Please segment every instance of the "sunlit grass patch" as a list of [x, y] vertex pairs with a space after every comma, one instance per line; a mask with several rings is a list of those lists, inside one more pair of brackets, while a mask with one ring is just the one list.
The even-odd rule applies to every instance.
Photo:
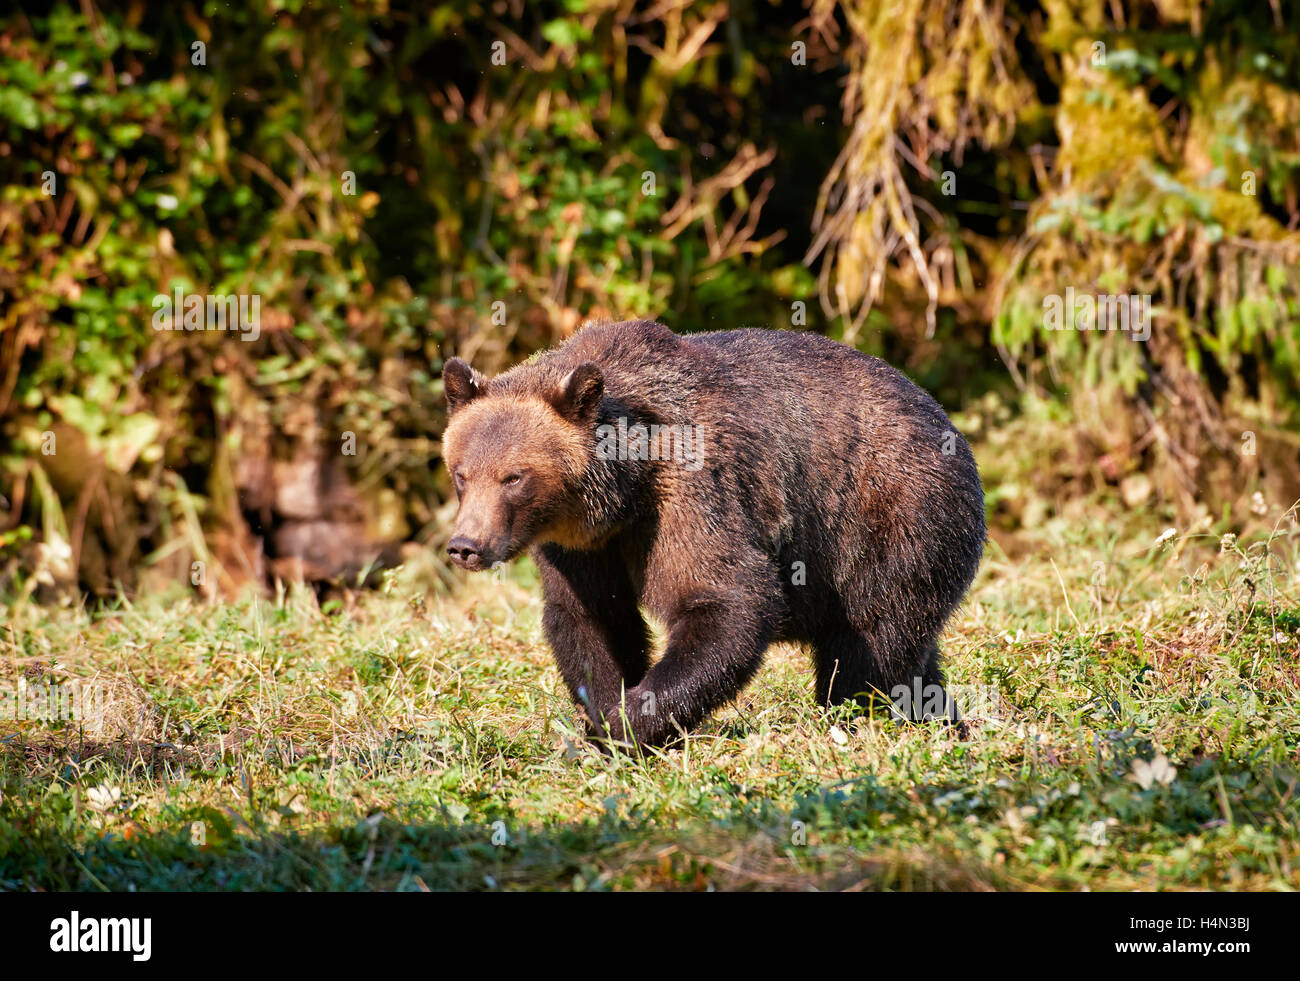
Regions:
[[978, 583], [944, 638], [953, 689], [993, 693], [969, 720], [969, 739], [942, 725], [908, 725], [813, 705], [808, 654], [779, 646], [749, 688], [676, 750], [639, 757], [599, 755], [579, 738], [573, 711], [539, 631], [539, 604], [530, 573], [477, 581], [453, 600], [432, 600], [414, 578], [399, 572], [381, 590], [322, 608], [307, 590], [210, 606], [173, 594], [94, 612], [11, 607], [0, 684], [86, 681], [103, 689], [103, 713], [93, 720], [4, 720], [0, 773], [0, 887], [11, 889], [572, 889], [968, 889], [1297, 888], [1300, 619], [1293, 532], [1224, 546], [1214, 534], [1160, 539], [1159, 530], [1134, 545], [1076, 536], [1013, 558], [992, 547]]

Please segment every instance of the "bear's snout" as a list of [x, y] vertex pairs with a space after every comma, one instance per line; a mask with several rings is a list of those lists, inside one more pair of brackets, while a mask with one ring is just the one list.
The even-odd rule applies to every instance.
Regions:
[[452, 538], [447, 545], [447, 551], [453, 563], [468, 570], [475, 571], [485, 567], [484, 546], [465, 535], [459, 535]]

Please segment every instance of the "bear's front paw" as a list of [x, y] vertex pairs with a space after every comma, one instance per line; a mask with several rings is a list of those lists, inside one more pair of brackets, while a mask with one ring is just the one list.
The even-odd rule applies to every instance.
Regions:
[[675, 744], [683, 733], [674, 716], [666, 711], [666, 707], [652, 690], [638, 686], [626, 691], [623, 700], [605, 714], [606, 739], [629, 751]]
[[593, 719], [589, 714], [586, 719], [588, 736], [595, 745], [608, 755], [615, 746], [625, 752], [634, 752], [639, 744], [644, 741], [638, 737], [638, 730], [635, 724], [635, 714], [624, 701], [611, 704]]

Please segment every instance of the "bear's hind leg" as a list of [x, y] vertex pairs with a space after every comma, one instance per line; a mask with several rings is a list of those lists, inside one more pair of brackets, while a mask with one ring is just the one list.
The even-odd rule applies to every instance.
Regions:
[[812, 642], [816, 672], [816, 702], [821, 706], [828, 708], [853, 699], [866, 711], [885, 706], [888, 701], [888, 690], [878, 670], [873, 652], [867, 639], [846, 624], [821, 630]]
[[937, 642], [931, 642], [928, 646], [921, 680], [919, 705], [914, 696], [911, 716], [913, 721], [943, 720], [957, 725], [964, 731], [964, 725], [955, 701], [948, 690], [939, 659], [939, 650]]
[[[824, 630], [814, 641], [817, 704], [830, 707], [853, 699], [867, 712], [883, 708], [888, 716], [917, 722], [941, 719], [960, 724], [960, 715], [945, 686], [937, 642], [928, 640], [917, 654], [904, 657], [894, 656], [883, 663], [877, 652], [888, 649], [886, 641], [872, 638], [844, 624], [836, 628]], [[911, 669], [899, 666], [913, 664]]]

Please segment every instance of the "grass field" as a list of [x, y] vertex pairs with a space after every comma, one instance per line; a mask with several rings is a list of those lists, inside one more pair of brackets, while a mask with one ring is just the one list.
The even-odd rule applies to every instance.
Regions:
[[951, 728], [856, 718], [814, 707], [807, 655], [778, 647], [738, 702], [710, 720], [683, 748], [643, 759], [596, 754], [575, 736], [574, 713], [540, 635], [538, 593], [527, 563], [448, 594], [434, 566], [407, 565], [379, 590], [321, 603], [306, 589], [209, 607], [180, 592], [92, 612], [22, 605], [1, 610], [0, 682], [7, 690], [88, 678], [103, 697], [102, 713], [82, 722], [0, 721], [0, 889], [962, 889], [1292, 889], [1300, 887], [1300, 570], [1294, 510], [1227, 542], [1217, 526], [1171, 534], [1131, 513], [1093, 522], [1048, 521], [1034, 533], [991, 540], [976, 587], [946, 634], [949, 679], [963, 692], [983, 695], [964, 741]]

